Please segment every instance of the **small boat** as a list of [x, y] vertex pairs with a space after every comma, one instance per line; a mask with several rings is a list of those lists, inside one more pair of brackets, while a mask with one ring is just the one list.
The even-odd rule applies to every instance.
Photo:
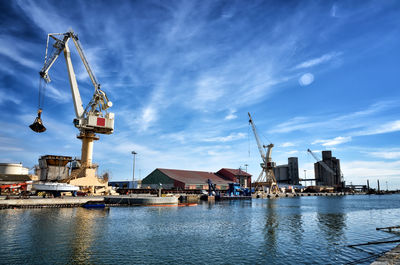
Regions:
[[104, 209], [106, 207], [104, 202], [100, 201], [89, 201], [84, 204], [81, 206], [87, 209], [94, 209], [92, 208], [100, 209]]
[[196, 206], [199, 204], [195, 203], [179, 203], [178, 206], [180, 207], [184, 207], [189, 206], [187, 207]]

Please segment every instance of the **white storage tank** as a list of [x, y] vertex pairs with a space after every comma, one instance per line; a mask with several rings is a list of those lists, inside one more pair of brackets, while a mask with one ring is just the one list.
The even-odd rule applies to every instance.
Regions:
[[0, 175], [28, 175], [29, 173], [29, 169], [24, 167], [23, 167], [21, 163], [0, 163]]

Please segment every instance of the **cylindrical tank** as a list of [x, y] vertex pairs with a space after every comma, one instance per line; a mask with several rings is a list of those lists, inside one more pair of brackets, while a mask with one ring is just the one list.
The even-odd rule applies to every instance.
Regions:
[[29, 173], [29, 169], [22, 166], [22, 164], [10, 163], [0, 163], [0, 175], [26, 175]]

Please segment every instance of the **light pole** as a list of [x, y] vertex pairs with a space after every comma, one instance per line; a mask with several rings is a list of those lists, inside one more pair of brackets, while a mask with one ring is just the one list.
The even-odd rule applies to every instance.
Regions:
[[136, 187], [135, 186], [134, 184], [135, 174], [135, 164], [136, 154], [138, 154], [134, 151], [130, 152], [133, 154], [133, 171], [132, 184], [132, 188]]
[[248, 169], [248, 164], [244, 164], [244, 165], [246, 168], [246, 174]]

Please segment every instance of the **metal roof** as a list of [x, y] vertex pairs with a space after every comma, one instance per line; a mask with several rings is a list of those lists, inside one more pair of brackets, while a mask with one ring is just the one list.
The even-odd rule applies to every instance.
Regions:
[[211, 172], [197, 171], [181, 170], [156, 168], [160, 171], [172, 179], [179, 181], [186, 184], [199, 184], [197, 185], [203, 184], [201, 185], [207, 184], [207, 180], [209, 179], [211, 180], [213, 184], [223, 184], [227, 185], [232, 182], [223, 179], [215, 174]]
[[251, 177], [252, 175], [247, 173], [246, 171], [237, 169], [222, 168], [222, 169], [217, 172], [219, 172], [223, 170], [227, 171], [232, 174], [236, 176], [246, 176]]

